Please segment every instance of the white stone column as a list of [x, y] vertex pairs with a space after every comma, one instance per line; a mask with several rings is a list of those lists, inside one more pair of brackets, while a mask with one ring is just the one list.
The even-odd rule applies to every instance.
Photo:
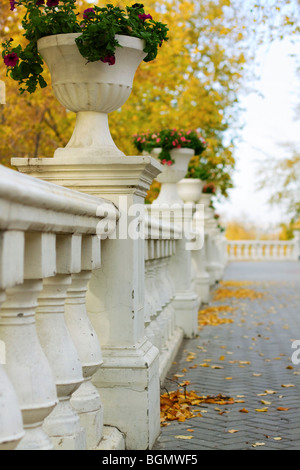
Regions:
[[104, 407], [104, 423], [115, 426], [126, 435], [126, 448], [131, 449], [146, 449], [151, 447], [159, 433], [159, 373], [158, 350], [144, 337], [144, 324], [143, 301], [140, 297], [139, 286], [140, 279], [144, 279], [144, 267], [138, 255], [140, 242], [144, 243], [144, 240], [104, 240], [102, 246], [102, 269], [94, 272], [90, 284], [88, 298], [88, 310], [90, 318], [101, 342], [104, 364], [93, 377], [93, 382], [99, 390]]

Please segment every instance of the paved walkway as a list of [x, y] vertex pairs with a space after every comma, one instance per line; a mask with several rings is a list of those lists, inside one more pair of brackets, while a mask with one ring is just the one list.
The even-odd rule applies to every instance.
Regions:
[[[193, 340], [185, 340], [165, 382], [164, 387], [170, 392], [177, 389], [176, 383], [169, 379], [175, 379], [179, 381], [190, 381], [186, 391], [193, 391], [202, 396], [222, 394], [234, 399], [234, 403], [225, 405], [211, 404], [201, 404], [195, 407], [195, 415], [199, 413], [203, 416], [188, 419], [184, 422], [170, 421], [167, 426], [161, 428], [161, 434], [155, 446], [154, 450], [291, 450], [300, 450], [300, 365], [292, 364], [292, 354], [297, 351], [291, 347], [294, 340], [300, 340], [300, 262], [277, 262], [263, 263], [242, 262], [229, 264], [224, 277], [224, 281], [235, 281], [234, 286], [229, 287], [242, 293], [241, 289], [251, 289], [250, 298], [226, 298], [211, 301], [210, 306], [229, 306], [235, 309], [218, 313], [219, 318], [232, 320], [232, 323], [202, 326], [198, 337]], [[254, 281], [251, 285], [243, 286], [239, 285], [239, 281]], [[255, 298], [255, 291], [265, 295], [261, 298]], [[222, 286], [217, 286], [214, 293]]]

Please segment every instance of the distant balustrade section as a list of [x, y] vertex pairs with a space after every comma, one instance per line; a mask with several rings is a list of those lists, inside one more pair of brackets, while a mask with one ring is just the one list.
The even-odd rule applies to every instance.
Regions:
[[299, 248], [299, 239], [286, 241], [272, 240], [263, 241], [259, 240], [227, 241], [227, 255], [229, 261], [278, 261], [282, 260], [289, 261], [295, 261], [299, 260], [300, 251]]
[[184, 334], [183, 330], [176, 325], [176, 317], [173, 302], [176, 292], [173, 280], [171, 262], [176, 253], [177, 244], [177, 240], [181, 233], [180, 229], [173, 223], [163, 221], [151, 216], [151, 212], [146, 210], [145, 225], [145, 305], [144, 309], [145, 329], [145, 333], [148, 338], [158, 349], [160, 353], [159, 362], [159, 374], [161, 383], [163, 382], [181, 344]]

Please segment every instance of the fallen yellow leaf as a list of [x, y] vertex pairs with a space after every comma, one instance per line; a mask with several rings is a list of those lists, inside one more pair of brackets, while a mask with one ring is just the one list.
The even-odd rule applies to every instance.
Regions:
[[230, 430], [227, 432], [231, 434], [239, 432], [238, 430], [232, 429], [233, 430]]
[[265, 444], [266, 443], [262, 443], [256, 442], [258, 443], [252, 444], [252, 447], [264, 446]]
[[274, 437], [273, 439], [277, 441], [279, 441], [283, 439], [280, 437]]
[[193, 438], [193, 436], [178, 435], [173, 437], [177, 438], [176, 439], [188, 440]]
[[283, 384], [281, 385], [284, 389], [285, 388], [295, 387], [295, 385], [293, 384]]
[[250, 412], [246, 409], [244, 408], [238, 411], [242, 412], [240, 413], [248, 413]]
[[255, 409], [256, 412], [268, 412], [268, 408], [267, 407], [265, 408], [259, 409]]

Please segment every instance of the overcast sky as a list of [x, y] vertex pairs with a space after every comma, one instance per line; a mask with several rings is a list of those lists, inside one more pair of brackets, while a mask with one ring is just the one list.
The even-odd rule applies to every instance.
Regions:
[[242, 218], [267, 227], [275, 223], [281, 222], [286, 215], [278, 208], [272, 209], [267, 202], [269, 193], [256, 190], [257, 180], [257, 172], [260, 168], [260, 164], [268, 157], [272, 159], [288, 156], [280, 144], [289, 141], [295, 143], [300, 147], [300, 120], [295, 120], [295, 105], [299, 104], [300, 88], [300, 81], [296, 74], [296, 59], [290, 54], [300, 57], [300, 41], [294, 46], [288, 40], [281, 42], [277, 42], [262, 50], [260, 63], [257, 70], [259, 80], [250, 84], [261, 93], [252, 93], [242, 97], [242, 104], [245, 109], [243, 117], [246, 124], [242, 132], [242, 141], [238, 146], [235, 152], [237, 163], [236, 171], [234, 177], [235, 188], [230, 191], [230, 199], [217, 205], [217, 211], [227, 219]]

